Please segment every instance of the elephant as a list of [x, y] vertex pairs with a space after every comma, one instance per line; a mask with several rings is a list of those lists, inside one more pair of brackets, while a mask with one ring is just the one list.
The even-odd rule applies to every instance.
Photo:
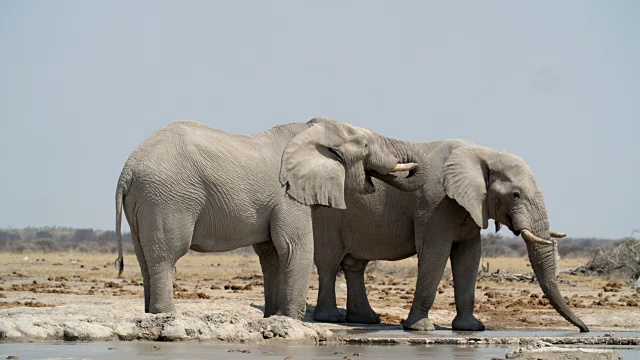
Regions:
[[[175, 312], [172, 288], [172, 271], [177, 261], [191, 249], [197, 252], [219, 252], [252, 245], [261, 256], [265, 289], [265, 317], [277, 313], [300, 320], [305, 313], [306, 295], [313, 264], [312, 210], [321, 207], [345, 208], [344, 192], [371, 192], [375, 190], [370, 176], [409, 170], [418, 175], [415, 163], [402, 163], [399, 157], [375, 143], [371, 131], [324, 117], [318, 117], [307, 122], [281, 125], [256, 135], [233, 135], [192, 120], [176, 121], [158, 130], [131, 153], [122, 170], [116, 189], [116, 231], [119, 253], [116, 263], [121, 276], [123, 268], [121, 225], [123, 209], [130, 228], [135, 252], [143, 277], [145, 313]], [[412, 183], [409, 175], [403, 187]]]
[[[526, 243], [530, 263], [544, 293], [558, 313], [583, 332], [589, 331], [587, 326], [571, 311], [560, 292], [555, 272], [556, 265], [551, 237], [563, 237], [562, 233], [550, 232], [543, 196], [530, 168], [523, 159], [510, 153], [472, 144], [464, 140], [454, 139], [415, 144], [419, 155], [417, 159], [424, 185], [416, 191], [406, 192], [394, 190], [394, 175], [373, 175], [386, 183], [376, 182], [377, 192], [370, 194], [348, 194], [345, 198], [346, 210], [323, 208], [313, 213], [313, 224], [315, 247], [314, 260], [319, 274], [319, 289], [317, 303], [313, 317], [316, 321], [335, 322], [379, 323], [380, 319], [369, 304], [364, 283], [364, 270], [368, 262], [374, 260], [399, 260], [418, 254], [418, 273], [413, 302], [407, 318], [402, 323], [404, 330], [434, 331], [429, 314], [448, 259], [451, 263], [456, 311], [452, 324], [453, 330], [484, 331], [484, 324], [474, 316], [475, 286], [481, 251], [480, 229], [487, 229], [489, 219], [495, 220], [496, 232], [504, 224], [517, 236], [521, 235]], [[339, 266], [343, 269], [347, 285], [347, 302], [346, 317], [337, 310], [335, 294], [335, 280]]]

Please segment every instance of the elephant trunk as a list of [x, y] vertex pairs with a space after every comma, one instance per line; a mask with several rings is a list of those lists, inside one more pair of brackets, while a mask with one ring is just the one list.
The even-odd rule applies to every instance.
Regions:
[[[420, 161], [419, 149], [412, 143], [384, 137], [377, 135], [373, 146], [379, 147], [378, 151], [371, 152], [374, 154], [390, 154], [393, 158], [383, 158], [373, 156], [368, 160], [370, 161], [369, 172], [371, 176], [379, 179], [391, 186], [403, 191], [414, 191], [422, 187], [426, 180], [426, 168]], [[397, 163], [419, 163], [418, 167], [409, 171], [405, 177], [390, 174], [389, 170]]]
[[[567, 304], [559, 289], [556, 274], [556, 264], [554, 251], [554, 247], [550, 245], [542, 245], [527, 241], [526, 243], [531, 266], [543, 292], [556, 311], [568, 321], [578, 327], [581, 332], [589, 332], [588, 327], [573, 312]], [[531, 232], [542, 239], [550, 239], [549, 229], [544, 206], [540, 210], [539, 220], [534, 222], [531, 227]]]

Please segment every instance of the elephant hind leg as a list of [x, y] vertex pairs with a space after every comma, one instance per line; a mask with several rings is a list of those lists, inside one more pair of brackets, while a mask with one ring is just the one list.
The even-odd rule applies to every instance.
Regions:
[[167, 271], [165, 266], [161, 263], [163, 269], [157, 272], [150, 274], [150, 303], [148, 312], [153, 314], [160, 313], [175, 312], [175, 306], [173, 296], [173, 279], [171, 270]]
[[263, 274], [264, 284], [264, 290], [265, 304], [264, 317], [268, 317], [277, 314], [279, 307], [280, 278], [279, 273], [279, 260], [277, 251], [272, 241], [268, 241], [252, 245], [259, 258]]
[[413, 302], [408, 317], [404, 320], [402, 325], [405, 330], [423, 331], [431, 331], [436, 330], [428, 315], [435, 299], [438, 287], [445, 269], [449, 254], [450, 254], [453, 235], [447, 234], [447, 228], [440, 228], [433, 232], [439, 235], [436, 237], [429, 237], [418, 232], [416, 234], [416, 247], [418, 255], [418, 273]]
[[357, 260], [347, 255], [342, 263], [342, 266], [345, 276], [347, 284], [347, 313], [346, 320], [350, 323], [377, 324], [381, 322], [380, 318], [371, 307], [367, 295], [364, 280], [364, 273], [368, 260]]
[[131, 234], [132, 238], [132, 242], [134, 246], [136, 257], [140, 267], [143, 280], [144, 295], [145, 305], [145, 313], [149, 313], [150, 297], [150, 278], [149, 271], [139, 239], [136, 233], [132, 228]]
[[[144, 265], [141, 263], [141, 269], [147, 268], [149, 282], [148, 291], [148, 306], [145, 306], [145, 310], [151, 313], [175, 312], [175, 306], [173, 296], [173, 270], [178, 260], [188, 252], [193, 234], [193, 224], [186, 214], [170, 213], [170, 217], [150, 217], [155, 221], [150, 221], [140, 227], [139, 239]], [[145, 303], [147, 297], [145, 293]]]

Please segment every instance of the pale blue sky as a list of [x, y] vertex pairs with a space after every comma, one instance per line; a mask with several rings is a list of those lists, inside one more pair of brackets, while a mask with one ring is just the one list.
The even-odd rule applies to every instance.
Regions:
[[637, 128], [640, 115], [640, 3], [636, 1], [179, 1], [27, 1], [0, 0], [0, 228], [55, 225], [114, 229], [114, 193], [119, 173], [130, 152], [156, 129], [176, 119], [194, 119], [229, 132], [249, 134], [264, 131], [279, 123], [302, 122], [321, 114], [371, 129], [384, 135], [417, 142], [448, 138], [464, 138], [476, 143], [513, 152], [529, 162], [544, 192], [552, 228], [568, 232], [570, 236], [620, 238], [640, 227], [638, 177], [640, 150]]

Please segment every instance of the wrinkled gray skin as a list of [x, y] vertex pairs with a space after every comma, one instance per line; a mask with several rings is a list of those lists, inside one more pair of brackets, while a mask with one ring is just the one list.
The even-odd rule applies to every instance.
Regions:
[[306, 123], [282, 125], [260, 134], [248, 136], [228, 134], [194, 121], [177, 121], [159, 129], [131, 154], [122, 171], [116, 191], [116, 225], [120, 254], [118, 260], [121, 273], [123, 268], [120, 230], [122, 208], [131, 227], [132, 239], [144, 282], [145, 312], [158, 313], [175, 311], [172, 289], [172, 271], [177, 261], [190, 249], [200, 252], [219, 252], [252, 245], [261, 256], [268, 316], [278, 310], [283, 315], [302, 320], [305, 310], [306, 296], [313, 258], [312, 208], [318, 205], [345, 208], [344, 191], [372, 192], [373, 187], [369, 173], [388, 174], [400, 159], [388, 152], [373, 153], [369, 144], [372, 132], [326, 118], [317, 118]]
[[[457, 314], [451, 325], [456, 330], [483, 330], [485, 325], [473, 316], [476, 277], [481, 253], [480, 229], [487, 228], [489, 219], [495, 219], [497, 230], [502, 223], [517, 235], [525, 228], [542, 239], [550, 239], [548, 220], [542, 194], [528, 165], [520, 158], [512, 154], [474, 145], [463, 140], [447, 140], [415, 145], [421, 152], [418, 161], [421, 176], [426, 177], [425, 184], [419, 191], [408, 193], [376, 182], [377, 192], [366, 195], [350, 195], [346, 197], [347, 210], [321, 209], [314, 213], [315, 260], [320, 279], [318, 300], [314, 315], [316, 321], [343, 322], [346, 318], [338, 312], [335, 299], [335, 278], [339, 266], [343, 267], [348, 289], [346, 322], [377, 323], [381, 320], [369, 305], [364, 284], [364, 269], [369, 260], [401, 260], [417, 253], [419, 270], [413, 304], [403, 327], [408, 330], [435, 330], [428, 316], [448, 259], [451, 260]], [[587, 327], [567, 306], [559, 290], [555, 272], [553, 246], [527, 243], [529, 258], [535, 274], [544, 293], [558, 313], [582, 331], [588, 331]], [[392, 175], [383, 176], [388, 183]]]

